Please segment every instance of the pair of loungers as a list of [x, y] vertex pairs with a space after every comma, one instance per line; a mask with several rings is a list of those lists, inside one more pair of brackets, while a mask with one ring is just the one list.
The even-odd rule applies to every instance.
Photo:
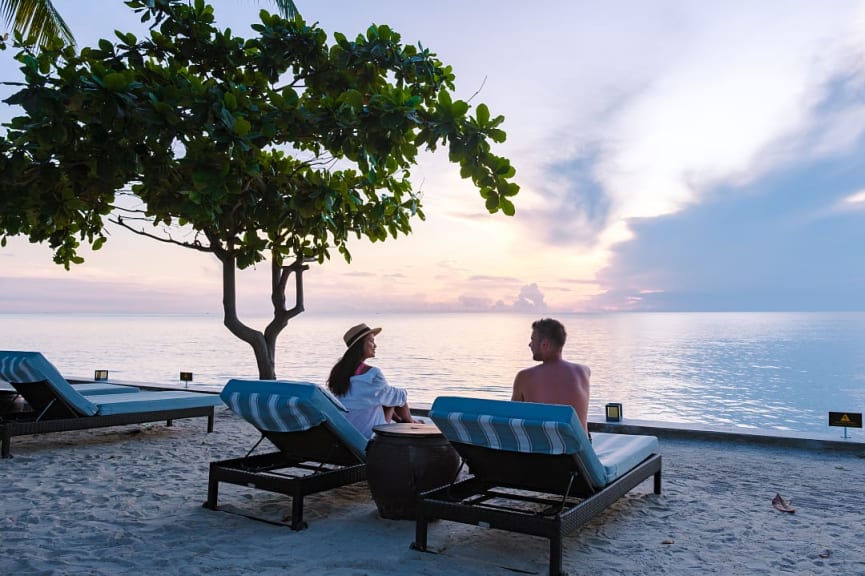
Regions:
[[[656, 437], [596, 433], [591, 444], [572, 407], [453, 397], [440, 397], [434, 403], [429, 415], [468, 467], [469, 474], [418, 496], [414, 549], [427, 550], [429, 522], [440, 519], [519, 532], [550, 539], [550, 574], [562, 573], [562, 537], [580, 527], [638, 484], [654, 475], [654, 493], [661, 493], [661, 460]], [[303, 496], [366, 479], [366, 439], [344, 417], [346, 411], [339, 401], [318, 385], [296, 382], [231, 380], [219, 396], [180, 391], [150, 392], [105, 383], [71, 384], [39, 353], [0, 351], [0, 379], [8, 381], [29, 403], [33, 411], [0, 419], [3, 457], [10, 457], [10, 439], [14, 436], [166, 420], [207, 416], [209, 432], [213, 429], [214, 407], [223, 402], [261, 432], [260, 442], [266, 438], [279, 449], [275, 452], [253, 455], [254, 446], [245, 457], [210, 463], [207, 506], [216, 509], [220, 481], [291, 495], [293, 529], [303, 529]]]
[[[519, 532], [550, 539], [550, 574], [562, 573], [562, 537], [583, 525], [637, 485], [654, 475], [654, 493], [661, 493], [661, 461], [655, 436], [595, 433], [590, 442], [572, 407], [456, 397], [440, 397], [434, 402], [429, 415], [468, 467], [468, 474], [458, 474], [451, 483], [418, 495], [414, 549], [427, 550], [429, 522], [439, 519]], [[275, 452], [253, 455], [254, 446], [245, 457], [210, 463], [207, 507], [216, 509], [220, 481], [292, 495], [292, 529], [303, 529], [303, 496], [366, 479], [366, 440], [345, 418], [345, 409], [338, 400], [316, 384], [298, 382], [230, 380], [221, 395], [227, 405], [261, 432], [259, 443], [266, 438], [279, 449]]]
[[160, 421], [165, 421], [170, 425], [174, 419], [198, 417], [208, 417], [207, 431], [213, 431], [214, 409], [223, 403], [217, 395], [182, 391], [163, 391], [155, 392], [141, 391], [135, 387], [98, 383], [70, 384], [40, 352], [0, 351], [0, 380], [6, 380], [27, 402], [33, 411], [0, 417], [0, 454], [4, 458], [11, 457], [11, 438], [18, 436]]

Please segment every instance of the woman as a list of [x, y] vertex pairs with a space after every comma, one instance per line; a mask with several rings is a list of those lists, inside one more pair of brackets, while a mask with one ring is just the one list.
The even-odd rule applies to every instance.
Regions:
[[336, 395], [348, 410], [347, 419], [363, 434], [369, 439], [375, 426], [393, 421], [402, 422], [413, 422], [407, 402], [407, 390], [388, 385], [381, 370], [365, 363], [367, 359], [375, 357], [376, 346], [374, 337], [381, 332], [381, 328], [370, 329], [366, 324], [359, 324], [349, 329], [343, 336], [347, 349], [343, 356], [333, 367], [328, 378], [327, 385], [331, 392]]

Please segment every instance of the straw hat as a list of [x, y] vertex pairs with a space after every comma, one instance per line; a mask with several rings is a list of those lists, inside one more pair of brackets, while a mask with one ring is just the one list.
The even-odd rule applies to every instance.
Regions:
[[355, 344], [369, 334], [377, 335], [381, 332], [382, 328], [369, 328], [364, 322], [351, 328], [345, 333], [343, 338], [347, 348], [351, 348]]

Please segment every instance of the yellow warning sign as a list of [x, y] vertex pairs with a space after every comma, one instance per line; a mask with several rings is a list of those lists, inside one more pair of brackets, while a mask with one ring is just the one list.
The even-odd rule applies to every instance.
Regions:
[[862, 417], [862, 413], [842, 412], [829, 412], [829, 426], [850, 427], [859, 428], [863, 428]]

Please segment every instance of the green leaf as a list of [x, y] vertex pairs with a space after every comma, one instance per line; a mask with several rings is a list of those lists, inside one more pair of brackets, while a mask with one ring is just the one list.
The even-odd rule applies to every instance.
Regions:
[[490, 191], [486, 197], [485, 206], [487, 210], [491, 213], [493, 213], [497, 211], [499, 207], [499, 197], [494, 191]]
[[484, 104], [482, 103], [477, 106], [476, 112], [476, 116], [478, 123], [481, 127], [485, 126], [488, 122], [490, 117], [489, 108]]
[[363, 96], [360, 91], [355, 89], [351, 89], [343, 93], [340, 97], [340, 101], [350, 105], [354, 108], [360, 110], [363, 106]]
[[118, 91], [128, 86], [128, 83], [123, 73], [112, 72], [106, 75], [103, 79], [103, 84], [107, 90]]
[[506, 141], [506, 134], [503, 130], [497, 129], [491, 129], [487, 132], [491, 140], [497, 143], [502, 143]]

